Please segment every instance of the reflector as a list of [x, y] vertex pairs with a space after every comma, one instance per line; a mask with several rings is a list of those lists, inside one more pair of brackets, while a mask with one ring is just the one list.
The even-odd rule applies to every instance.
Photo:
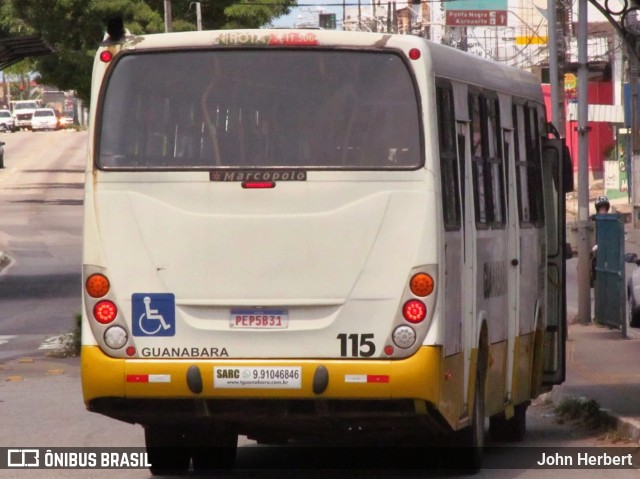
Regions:
[[109, 63], [112, 59], [113, 58], [113, 54], [109, 51], [106, 50], [100, 53], [100, 60], [105, 63]]
[[414, 48], [409, 51], [409, 58], [413, 60], [417, 60], [421, 57], [421, 53], [419, 49]]

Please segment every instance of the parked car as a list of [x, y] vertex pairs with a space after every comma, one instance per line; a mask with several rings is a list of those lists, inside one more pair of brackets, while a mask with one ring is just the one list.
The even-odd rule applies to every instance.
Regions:
[[8, 131], [15, 132], [15, 121], [10, 111], [11, 110], [0, 109], [0, 131]]
[[33, 100], [19, 100], [10, 102], [12, 112], [15, 122], [15, 129], [31, 129], [31, 119], [35, 110], [40, 107], [39, 101]]
[[59, 128], [65, 129], [73, 126], [74, 120], [71, 116], [66, 116], [63, 114], [59, 119]]
[[55, 111], [51, 108], [40, 108], [35, 110], [32, 117], [31, 122], [31, 128], [33, 131], [42, 130], [58, 130], [58, 117]]

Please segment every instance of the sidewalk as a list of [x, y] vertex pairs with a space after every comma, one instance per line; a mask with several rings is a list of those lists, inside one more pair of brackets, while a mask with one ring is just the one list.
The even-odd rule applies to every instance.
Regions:
[[[628, 327], [628, 338], [623, 338], [620, 330], [594, 324], [570, 324], [568, 331], [567, 354], [567, 376], [565, 382], [551, 391], [550, 397], [556, 404], [566, 397], [572, 397], [592, 399], [598, 402], [601, 408], [616, 419], [618, 432], [636, 441], [640, 441], [640, 329]], [[640, 254], [640, 230], [634, 229], [631, 220], [632, 206], [625, 200], [612, 201], [612, 209], [625, 217], [625, 251]], [[575, 318], [577, 311], [577, 304], [567, 303], [568, 321]], [[594, 192], [589, 192], [592, 197]]]

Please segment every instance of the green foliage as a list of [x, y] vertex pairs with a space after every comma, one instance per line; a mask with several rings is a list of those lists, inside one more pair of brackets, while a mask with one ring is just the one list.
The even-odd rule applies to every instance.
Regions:
[[[90, 98], [91, 74], [95, 52], [103, 37], [108, 19], [118, 16], [123, 18], [127, 29], [135, 34], [164, 32], [164, 0], [8, 0], [0, 4], [0, 38], [10, 36], [39, 34], [56, 50], [55, 54], [35, 58], [26, 66], [18, 67], [40, 72], [42, 83], [54, 85], [63, 90], [76, 90], [78, 96], [86, 102]], [[275, 17], [288, 13], [289, 7], [295, 4], [295, 0], [261, 0], [260, 5], [251, 5], [253, 0], [212, 0], [201, 2], [203, 29], [242, 28], [253, 28], [261, 26]], [[172, 31], [187, 31], [196, 29], [196, 16], [195, 9], [188, 0], [172, 0]]]
[[254, 0], [242, 0], [242, 1], [234, 3], [225, 8], [224, 12], [228, 19], [225, 28], [245, 28], [243, 27], [257, 28], [267, 23], [273, 18], [284, 14], [288, 12], [288, 7], [291, 3], [284, 4], [277, 0], [262, 0], [259, 5], [254, 5]]
[[75, 326], [73, 330], [65, 336], [64, 347], [65, 352], [68, 357], [76, 357], [80, 355], [81, 349], [81, 334], [82, 314], [75, 314]]
[[46, 355], [50, 357], [64, 358], [69, 357], [78, 357], [81, 352], [81, 328], [82, 318], [81, 314], [76, 314], [74, 318], [75, 320], [75, 325], [73, 330], [65, 334], [50, 337], [45, 340], [43, 345], [48, 346], [44, 349], [47, 349]]
[[583, 398], [575, 398], [571, 397], [563, 400], [555, 409], [556, 414], [562, 419], [578, 421], [590, 430], [601, 429], [610, 429], [615, 427], [615, 419], [601, 410], [600, 406], [597, 401]]

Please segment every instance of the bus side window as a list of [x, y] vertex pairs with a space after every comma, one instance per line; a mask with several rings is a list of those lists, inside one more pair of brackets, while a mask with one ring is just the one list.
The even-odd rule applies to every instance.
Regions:
[[439, 139], [441, 176], [442, 204], [444, 220], [446, 230], [457, 230], [461, 227], [459, 186], [458, 175], [456, 145], [457, 139], [452, 87], [437, 86], [436, 91], [438, 135]]
[[493, 203], [491, 175], [491, 166], [489, 159], [488, 111], [486, 97], [476, 94], [469, 94], [469, 103], [471, 122], [472, 146], [472, 171], [476, 220], [478, 227], [483, 228], [488, 228], [493, 218]]

